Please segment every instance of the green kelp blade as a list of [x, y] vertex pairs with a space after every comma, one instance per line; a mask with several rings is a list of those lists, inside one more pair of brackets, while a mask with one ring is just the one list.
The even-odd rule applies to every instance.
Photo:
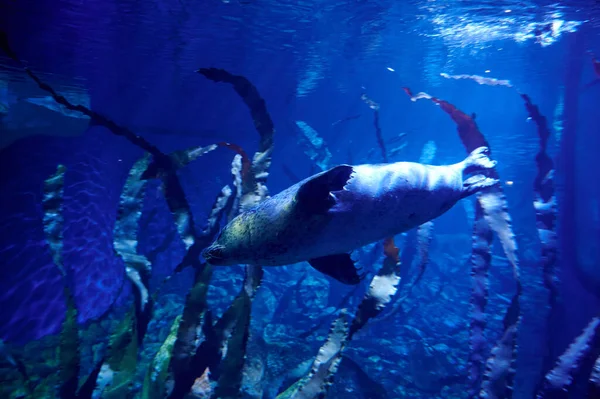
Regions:
[[198, 370], [195, 366], [195, 358], [201, 344], [205, 343], [207, 339], [204, 328], [212, 329], [212, 325], [207, 325], [207, 308], [206, 297], [212, 274], [212, 266], [205, 264], [200, 270], [196, 270], [194, 286], [187, 295], [181, 321], [178, 326], [176, 337], [169, 365], [169, 369], [173, 379], [173, 389], [169, 396], [170, 399], [179, 399], [184, 398], [190, 390], [196, 378], [200, 377], [204, 370]]
[[150, 156], [147, 152], [143, 157], [136, 161], [130, 170], [121, 194], [113, 235], [113, 246], [116, 253], [124, 261], [126, 274], [133, 286], [135, 299], [138, 342], [142, 342], [152, 315], [153, 301], [149, 294], [148, 286], [151, 273], [151, 264], [146, 257], [138, 253], [137, 247], [138, 245], [139, 223], [142, 213], [144, 196], [147, 180], [141, 179], [150, 164]]
[[223, 332], [225, 335], [222, 348], [222, 359], [219, 366], [219, 377], [218, 382], [212, 397], [216, 399], [231, 399], [239, 397], [243, 374], [243, 370], [247, 344], [249, 337], [249, 333], [251, 306], [251, 300], [245, 290], [242, 290], [229, 309], [233, 310], [228, 314], [234, 317], [232, 323], [228, 326], [228, 331]]
[[169, 334], [163, 343], [150, 364], [144, 380], [141, 396], [142, 399], [163, 399], [167, 396], [166, 387], [166, 383], [168, 375], [168, 369], [177, 335], [182, 316], [181, 315], [176, 317], [171, 327]]
[[59, 355], [59, 397], [65, 399], [74, 398], [78, 388], [80, 367], [79, 336], [77, 321], [77, 311], [75, 301], [62, 260], [64, 219], [63, 212], [64, 176], [67, 168], [59, 164], [55, 173], [44, 181], [44, 194], [42, 205], [44, 212], [43, 222], [45, 235], [55, 264], [62, 275], [65, 283], [64, 292], [66, 307], [65, 317], [60, 334]]
[[282, 393], [278, 395], [276, 399], [311, 399], [324, 397], [328, 388], [331, 384], [331, 378], [336, 372], [340, 362], [343, 349], [346, 343], [349, 332], [345, 311], [342, 311], [333, 323], [327, 340], [319, 350], [308, 374], [290, 387]]
[[137, 325], [135, 305], [134, 304], [119, 324], [110, 339], [107, 360], [102, 367], [95, 391], [93, 395], [105, 399], [124, 399], [130, 397], [130, 389], [134, 379], [137, 365], [138, 346], [137, 331]]
[[320, 136], [317, 131], [305, 122], [300, 120], [297, 120], [296, 124], [301, 133], [298, 141], [303, 148], [305, 153], [311, 160], [314, 163], [322, 170], [326, 170], [330, 168], [332, 155], [325, 141]]
[[91, 372], [86, 379], [81, 385], [77, 393], [76, 399], [92, 399], [93, 394], [98, 380], [98, 377], [104, 364], [105, 360], [103, 357], [94, 367]]
[[[199, 262], [198, 258], [200, 255], [201, 251], [211, 243], [214, 236], [219, 231], [220, 222], [224, 214], [229, 212], [234, 204], [234, 198], [232, 190], [228, 185], [225, 185], [217, 196], [212, 206], [210, 213], [203, 230], [201, 236], [197, 237], [193, 247], [186, 253], [186, 258], [176, 267], [172, 275], [166, 278], [163, 282], [163, 284], [169, 280], [173, 275], [182, 271], [186, 266], [197, 263]], [[197, 252], [192, 251], [192, 248], [197, 248]], [[189, 257], [193, 257], [193, 259], [189, 259]], [[200, 267], [199, 263], [196, 267]]]
[[218, 371], [218, 381], [213, 398], [236, 398], [240, 393], [247, 346], [250, 334], [250, 327], [252, 300], [260, 284], [264, 272], [260, 266], [247, 265], [242, 289], [233, 302], [216, 324], [215, 329], [221, 350], [221, 360]]
[[49, 245], [52, 255], [54, 263], [59, 269], [64, 278], [66, 274], [62, 260], [64, 219], [62, 212], [64, 188], [64, 177], [66, 170], [65, 165], [58, 165], [55, 173], [45, 180], [44, 185], [44, 194], [42, 202], [44, 213], [43, 221], [45, 237]]
[[77, 311], [74, 297], [69, 288], [65, 286], [64, 291], [67, 306], [60, 336], [59, 359], [60, 370], [59, 372], [61, 384], [59, 390], [60, 399], [71, 399], [75, 396], [78, 389], [80, 366], [79, 331], [77, 323]]

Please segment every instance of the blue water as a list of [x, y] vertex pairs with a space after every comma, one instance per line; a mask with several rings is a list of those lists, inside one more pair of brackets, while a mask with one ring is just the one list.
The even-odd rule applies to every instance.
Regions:
[[[259, 136], [248, 106], [230, 84], [214, 82], [197, 72], [199, 68], [218, 68], [246, 78], [259, 91], [275, 128], [272, 159], [266, 184], [271, 196], [307, 177], [335, 165], [407, 161], [444, 165], [462, 161], [466, 155], [455, 124], [439, 105], [427, 99], [412, 101], [402, 87], [446, 100], [472, 118], [489, 144], [516, 238], [522, 288], [516, 350], [513, 398], [531, 398], [543, 384], [543, 378], [566, 348], [600, 312], [600, 192], [595, 161], [600, 145], [597, 106], [600, 94], [591, 54], [600, 55], [599, 27], [600, 9], [595, 1], [546, 2], [542, 1], [254, 1], [156, 2], [124, 1], [82, 2], [62, 0], [6, 2], [0, 5], [0, 26], [19, 61], [0, 51], [0, 338], [4, 341], [0, 362], [1, 397], [76, 397], [57, 388], [63, 380], [56, 354], [67, 309], [63, 287], [70, 286], [76, 303], [80, 342], [80, 385], [95, 366], [111, 363], [110, 337], [133, 304], [136, 290], [115, 247], [114, 228], [119, 219], [119, 203], [131, 167], [144, 153], [140, 146], [80, 112], [61, 105], [27, 75], [24, 66], [67, 99], [128, 129], [165, 153], [221, 142], [235, 143], [251, 157], [259, 148]], [[475, 196], [462, 200], [434, 222], [430, 245], [420, 245], [415, 229], [396, 236], [395, 243], [401, 252], [400, 283], [391, 304], [346, 342], [326, 396], [334, 398], [464, 398], [482, 382], [469, 380], [473, 310], [471, 262]], [[342, 307], [351, 322], [385, 255], [379, 242], [352, 254], [367, 275], [357, 288], [344, 285], [310, 267], [307, 262], [267, 269], [252, 301], [247, 338], [238, 386], [219, 379], [246, 398], [272, 398], [306, 375]], [[155, 396], [144, 396], [144, 375], [183, 307], [194, 280], [194, 266], [174, 272], [187, 253], [168, 206], [169, 189], [156, 177], [145, 184], [136, 249], [152, 263], [147, 283], [154, 302], [142, 340], [133, 351], [134, 364], [126, 393], [96, 390], [94, 397], [167, 397], [173, 383]], [[527, 94], [547, 119], [557, 205], [556, 305], [550, 306], [533, 203], [539, 141], [536, 120], [530, 117], [519, 94]], [[197, 231], [202, 231], [217, 193], [231, 183], [232, 150], [220, 147], [177, 171]], [[502, 323], [515, 291], [515, 279], [497, 233], [493, 239], [482, 353], [484, 363], [507, 327]], [[44, 228], [44, 184], [60, 164], [67, 166], [61, 199], [63, 276]], [[206, 298], [214, 322], [227, 310], [244, 285], [244, 266], [215, 267]], [[590, 371], [600, 352], [600, 330], [577, 366], [568, 398], [591, 398]], [[172, 362], [167, 368], [177, 382], [182, 369], [199, 379], [205, 370]], [[421, 279], [413, 286], [423, 247], [430, 256]], [[222, 360], [209, 379], [218, 397], [218, 376], [228, 375]], [[488, 79], [484, 85], [472, 80], [474, 75]], [[27, 373], [17, 372], [15, 364], [23, 364]], [[386, 150], [384, 159], [376, 125]]]

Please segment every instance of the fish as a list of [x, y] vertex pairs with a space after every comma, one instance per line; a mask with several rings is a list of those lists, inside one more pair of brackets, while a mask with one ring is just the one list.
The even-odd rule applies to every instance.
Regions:
[[466, 159], [456, 164], [436, 166], [410, 162], [401, 162], [382, 164], [365, 164], [354, 166], [343, 164], [309, 177], [239, 214], [222, 229], [212, 244], [201, 253], [205, 261], [216, 266], [243, 264], [270, 266], [280, 266], [306, 261], [315, 269], [345, 284], [357, 285], [362, 279], [351, 257], [352, 251], [365, 245], [402, 233], [438, 217], [446, 212], [461, 199], [499, 183], [490, 172], [494, 171], [497, 162], [490, 159], [488, 147], [481, 147], [474, 150]]

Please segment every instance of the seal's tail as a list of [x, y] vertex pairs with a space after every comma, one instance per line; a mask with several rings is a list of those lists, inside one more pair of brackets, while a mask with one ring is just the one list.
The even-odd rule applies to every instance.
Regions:
[[489, 157], [489, 149], [486, 147], [480, 147], [471, 152], [471, 154], [462, 162], [463, 172], [463, 191], [465, 197], [473, 194], [485, 188], [493, 186], [499, 183], [495, 169], [496, 161], [491, 160]]

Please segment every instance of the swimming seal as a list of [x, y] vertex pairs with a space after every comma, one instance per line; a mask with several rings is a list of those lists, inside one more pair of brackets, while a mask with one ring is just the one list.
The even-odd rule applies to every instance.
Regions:
[[253, 208], [238, 215], [224, 227], [213, 244], [202, 253], [205, 260], [213, 265], [254, 264], [266, 266], [284, 265], [307, 261], [316, 269], [346, 284], [357, 284], [360, 279], [350, 255], [351, 250], [414, 228], [445, 213], [458, 201], [484, 188], [498, 184], [497, 180], [487, 176], [496, 163], [489, 159], [486, 146], [475, 150], [462, 162], [451, 165], [436, 166], [407, 162], [400, 162], [388, 164], [340, 165], [310, 177], [265, 200]]

